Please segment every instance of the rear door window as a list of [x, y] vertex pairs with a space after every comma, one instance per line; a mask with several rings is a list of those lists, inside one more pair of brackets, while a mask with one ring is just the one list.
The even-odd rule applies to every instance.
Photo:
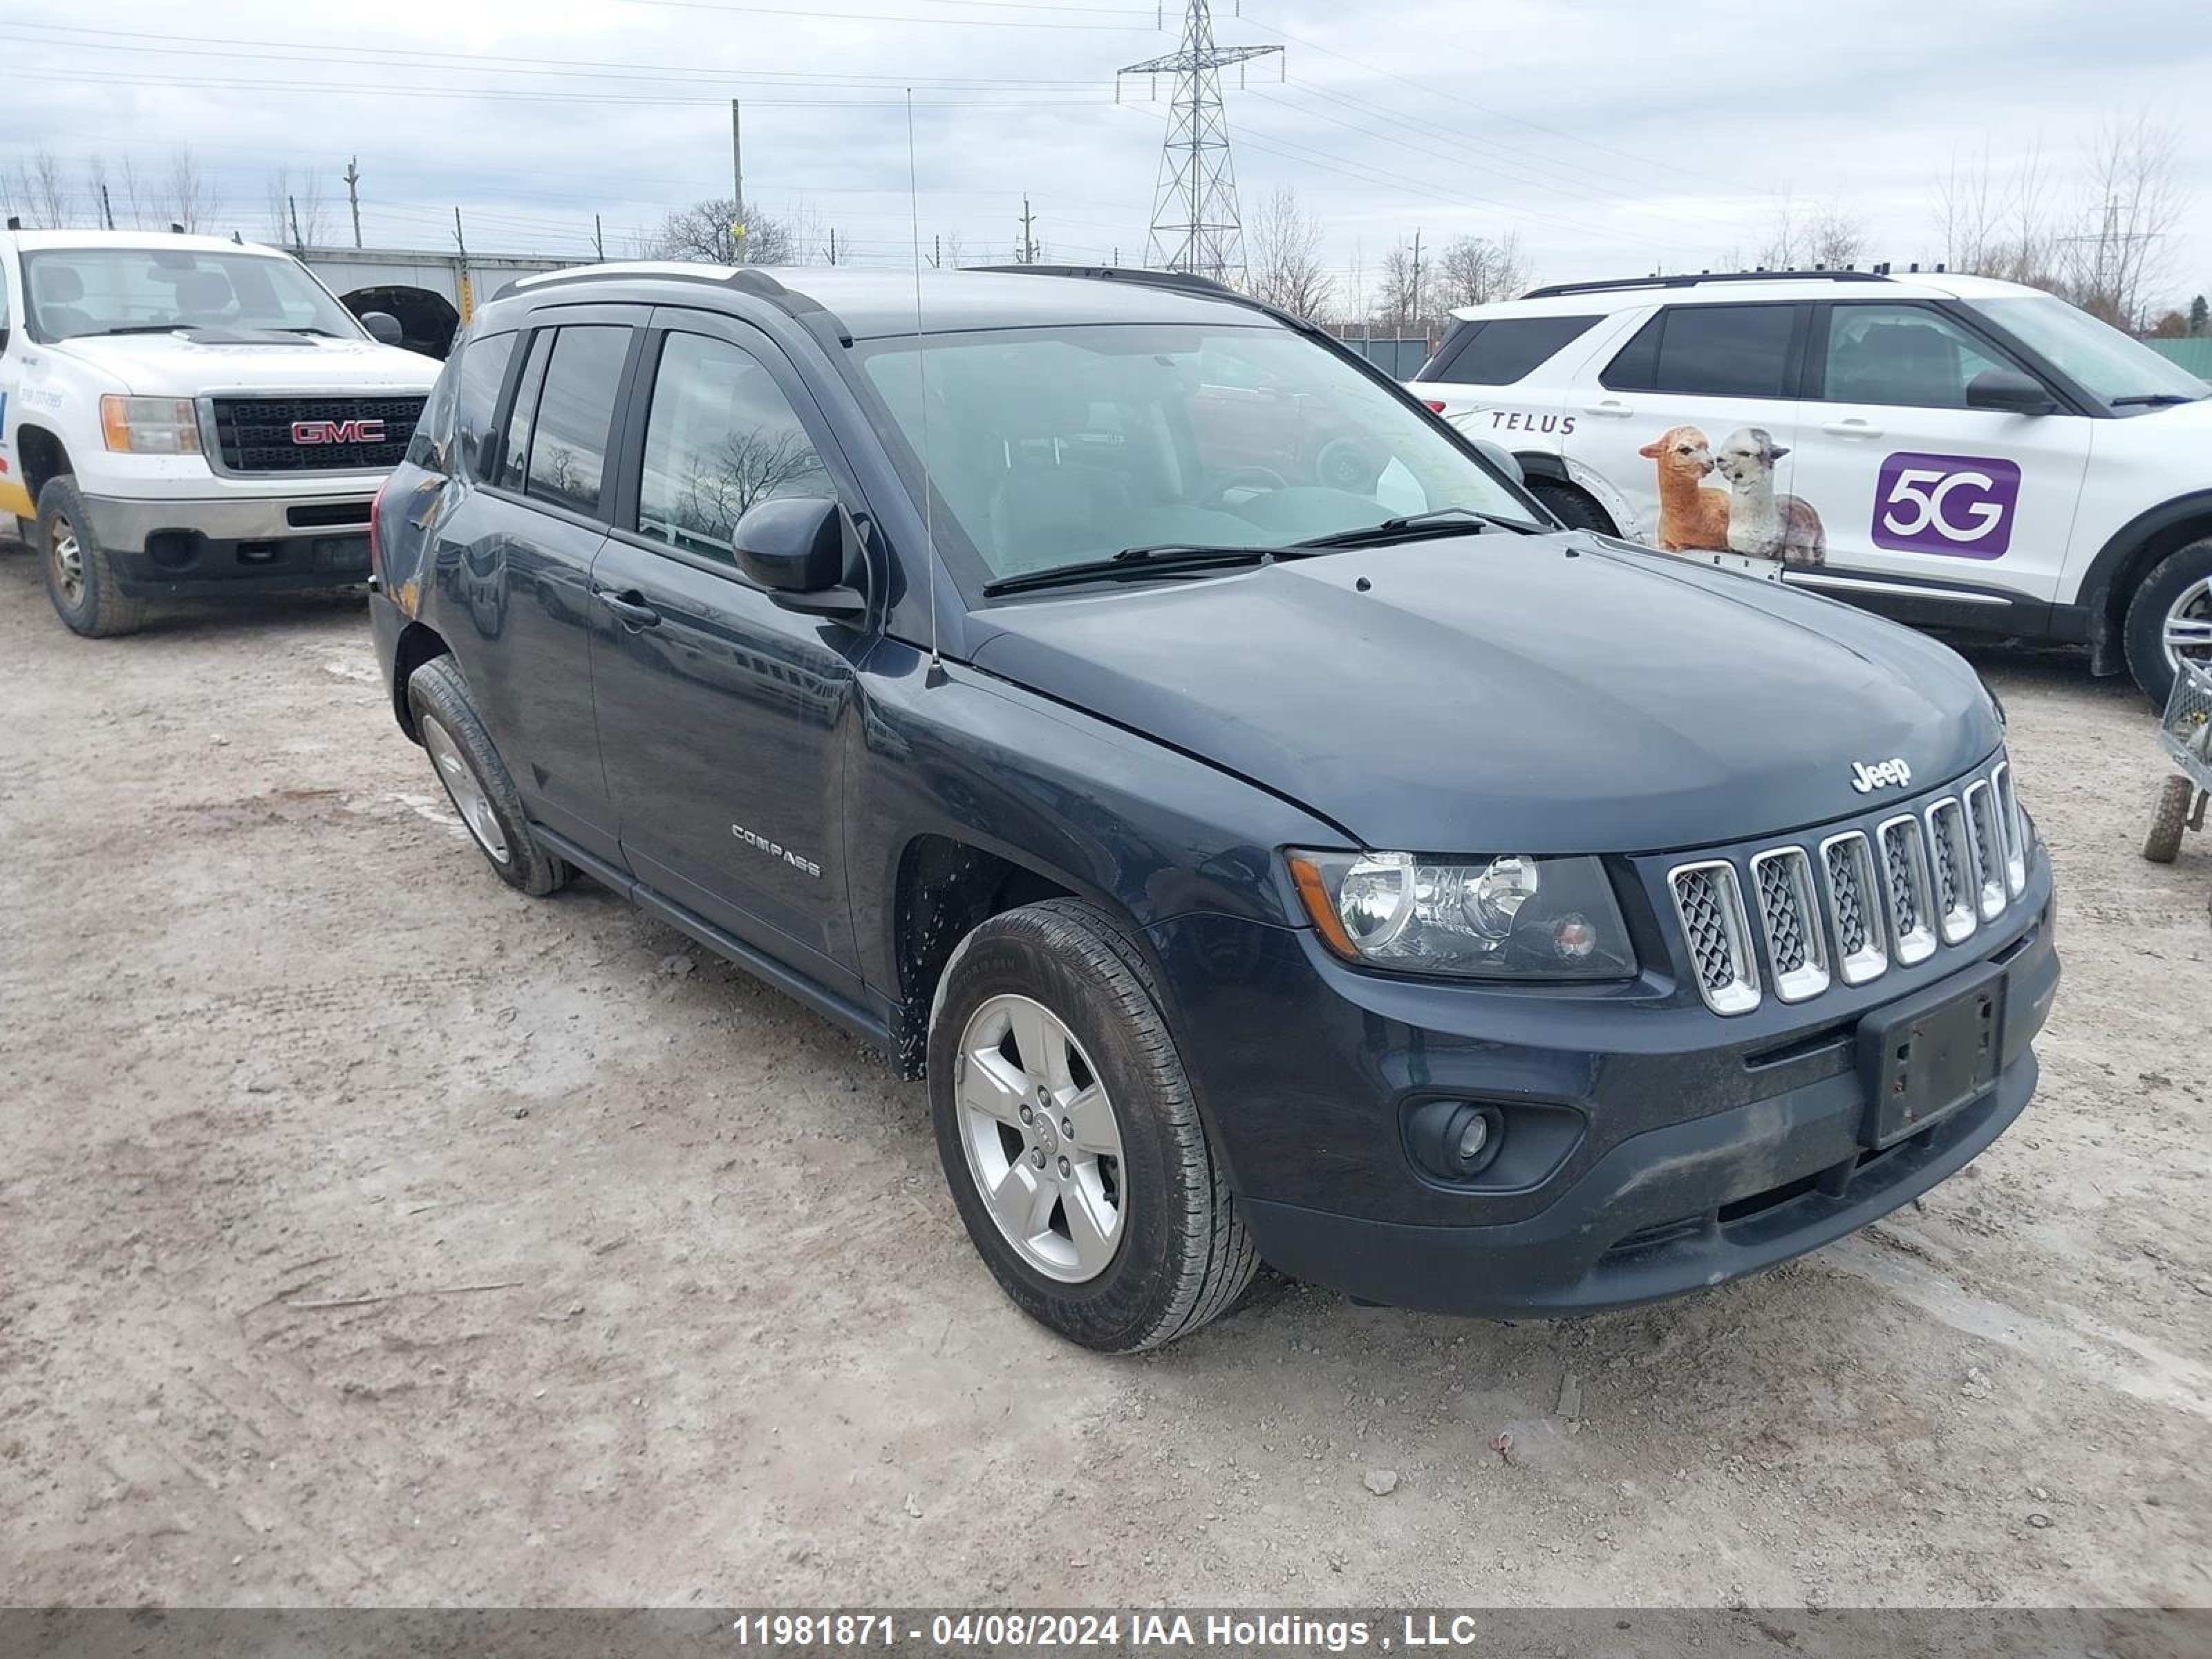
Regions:
[[466, 341], [456, 372], [451, 421], [453, 441], [447, 448], [448, 469], [462, 469], [473, 477], [485, 477], [496, 407], [518, 337], [513, 331], [506, 331]]
[[520, 492], [523, 489], [532, 428], [556, 331], [543, 328], [532, 335], [528, 355], [516, 386], [498, 461], [497, 482], [501, 487]]
[[1462, 323], [1446, 341], [1435, 359], [1417, 378], [1425, 381], [1500, 386], [1519, 381], [1599, 321], [1597, 315], [1484, 319]]
[[1599, 378], [1607, 389], [1697, 395], [1771, 398], [1792, 396], [1794, 346], [1804, 307], [1797, 304], [1672, 306], [1659, 312], [1629, 341]]
[[632, 330], [617, 324], [564, 326], [557, 331], [532, 430], [524, 492], [537, 500], [588, 515], [599, 512], [615, 401]]

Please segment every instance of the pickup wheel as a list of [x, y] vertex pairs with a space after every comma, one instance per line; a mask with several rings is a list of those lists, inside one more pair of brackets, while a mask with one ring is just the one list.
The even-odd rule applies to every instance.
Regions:
[[520, 795], [472, 705], [466, 685], [449, 656], [439, 656], [418, 666], [408, 680], [408, 701], [425, 749], [453, 805], [494, 871], [508, 885], [533, 896], [544, 896], [566, 885], [574, 874], [572, 866], [541, 848], [530, 834]]
[[132, 632], [143, 625], [148, 612], [147, 602], [123, 594], [109, 555], [94, 540], [82, 497], [70, 476], [52, 478], [40, 491], [35, 545], [40, 547], [46, 590], [58, 616], [73, 631], [86, 637], [106, 637]]
[[2128, 666], [2142, 690], [2163, 708], [2178, 672], [2178, 662], [2185, 659], [2204, 666], [2212, 666], [2212, 537], [2185, 545], [2165, 557], [2146, 576], [2130, 602], [2124, 620], [2124, 640]]
[[1191, 1090], [1143, 957], [1103, 912], [1078, 901], [1054, 900], [1007, 912], [983, 922], [957, 947], [939, 982], [929, 1026], [927, 1076], [939, 1151], [955, 1201], [975, 1245], [1009, 1297], [1033, 1317], [1069, 1340], [1105, 1352], [1130, 1352], [1158, 1346], [1200, 1327], [1229, 1309], [1252, 1280], [1259, 1261], [1195, 1109]]

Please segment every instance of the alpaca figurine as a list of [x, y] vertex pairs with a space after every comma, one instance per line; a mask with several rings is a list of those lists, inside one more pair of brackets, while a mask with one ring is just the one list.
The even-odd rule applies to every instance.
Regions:
[[1642, 447], [1638, 453], [1656, 462], [1660, 516], [1657, 544], [1664, 551], [1727, 550], [1730, 498], [1725, 490], [1704, 487], [1702, 480], [1716, 465], [1705, 434], [1695, 426], [1670, 428], [1660, 439]]
[[1729, 484], [1729, 507], [1726, 538], [1729, 550], [1754, 556], [1778, 559], [1787, 564], [1818, 565], [1825, 563], [1825, 532], [1817, 514], [1809, 504], [1793, 494], [1776, 495], [1773, 487], [1774, 463], [1791, 452], [1776, 444], [1767, 429], [1748, 426], [1730, 434], [1718, 452], [1717, 468]]

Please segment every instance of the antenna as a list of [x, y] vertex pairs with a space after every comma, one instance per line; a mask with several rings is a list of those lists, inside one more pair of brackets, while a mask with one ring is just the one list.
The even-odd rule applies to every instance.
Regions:
[[921, 261], [918, 222], [918, 189], [915, 161], [912, 89], [906, 89], [906, 114], [909, 168], [910, 228], [915, 295], [915, 331], [925, 534], [930, 636], [929, 675], [933, 679], [941, 675], [936, 586], [937, 561], [933, 535], [933, 489], [931, 478], [928, 402], [923, 321]]

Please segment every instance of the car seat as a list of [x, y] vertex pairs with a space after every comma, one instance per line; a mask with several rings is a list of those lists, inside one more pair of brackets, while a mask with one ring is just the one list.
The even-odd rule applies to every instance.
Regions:
[[42, 260], [31, 267], [31, 283], [37, 319], [43, 331], [55, 339], [97, 332], [100, 325], [95, 319], [74, 303], [83, 297], [84, 287], [81, 273], [72, 266], [52, 264]]

